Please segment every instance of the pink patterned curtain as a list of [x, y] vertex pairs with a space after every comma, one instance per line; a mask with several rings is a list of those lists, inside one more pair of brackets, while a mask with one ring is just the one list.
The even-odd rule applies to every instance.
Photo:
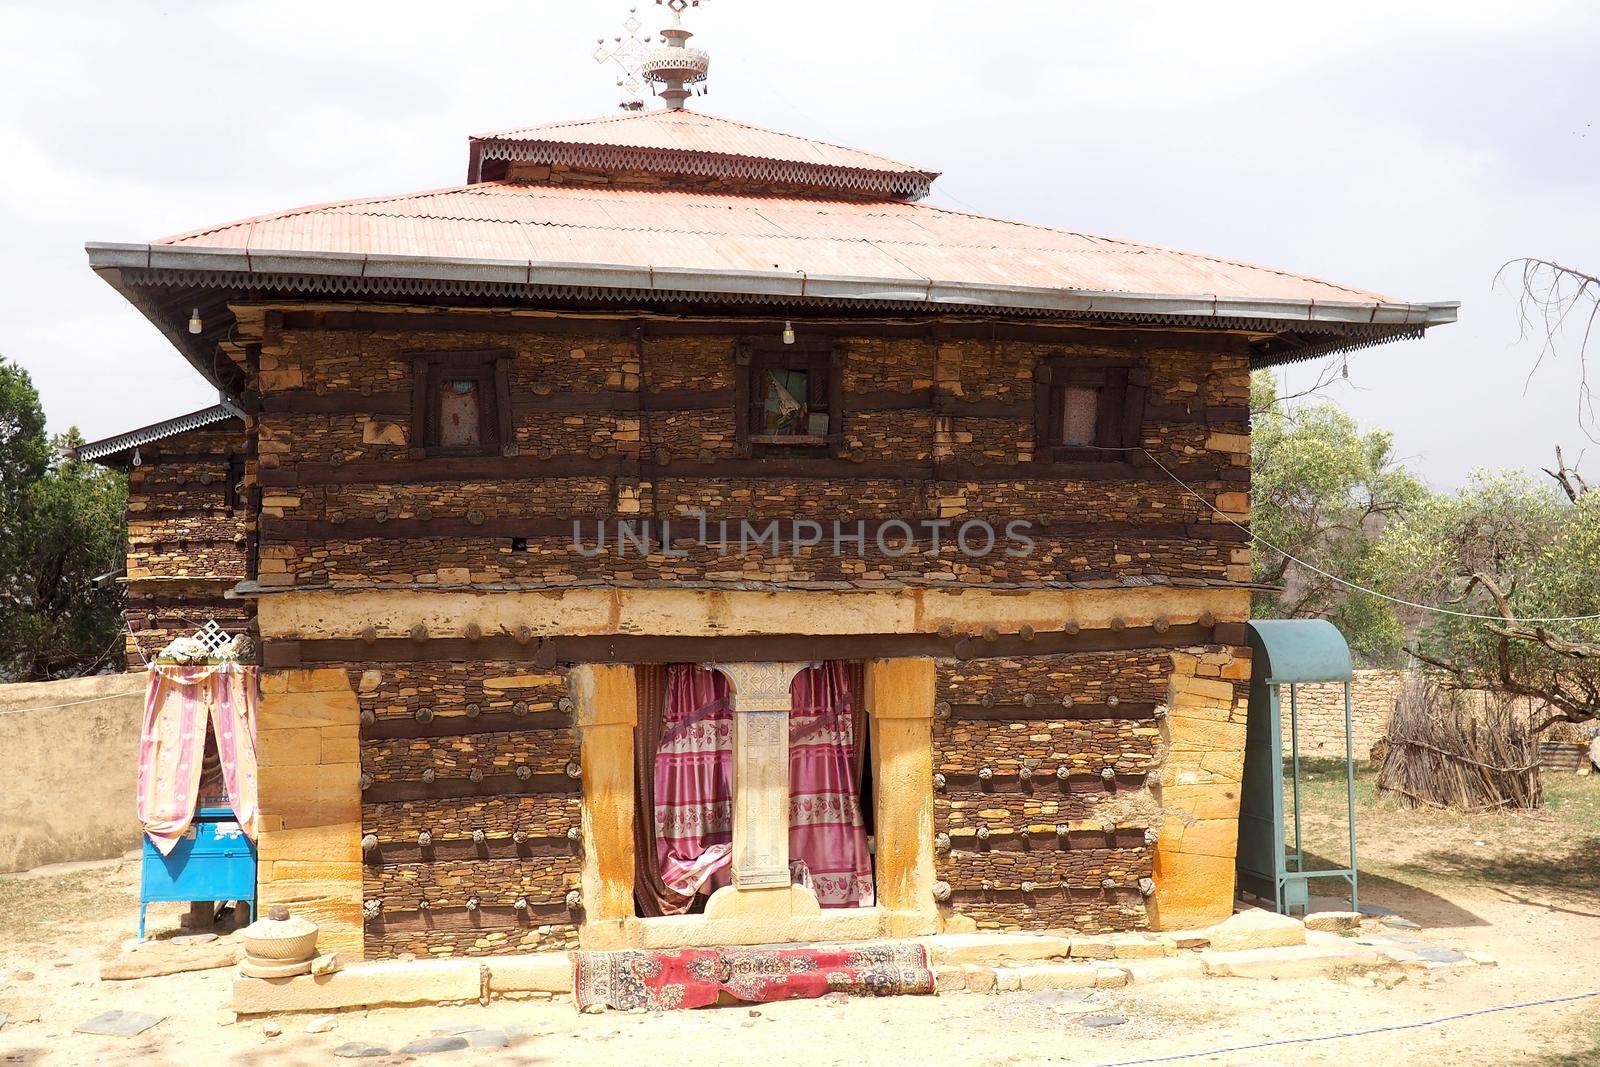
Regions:
[[657, 853], [665, 886], [684, 898], [682, 910], [686, 910], [695, 895], [728, 884], [732, 835], [732, 748], [733, 716], [726, 679], [719, 673], [676, 663], [667, 670], [667, 696], [660, 743], [655, 759], [654, 807]]
[[258, 833], [256, 734], [257, 671], [255, 667], [233, 664], [194, 666], [152, 664], [149, 669], [146, 706], [140, 744], [137, 799], [137, 812], [142, 826], [163, 855], [169, 854], [192, 822], [201, 778], [208, 723], [213, 730], [229, 802], [244, 832], [254, 841]]
[[801, 672], [791, 685], [790, 744], [790, 858], [796, 881], [812, 888], [824, 908], [869, 907], [875, 903], [872, 868], [862, 816], [854, 755], [855, 747], [853, 701], [846, 665], [831, 660]]

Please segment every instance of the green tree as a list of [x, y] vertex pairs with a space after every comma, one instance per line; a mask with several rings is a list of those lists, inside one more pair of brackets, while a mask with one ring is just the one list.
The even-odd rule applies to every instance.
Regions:
[[[1253, 615], [1264, 618], [1327, 618], [1339, 627], [1357, 655], [1369, 663], [1392, 663], [1401, 652], [1404, 629], [1391, 604], [1380, 598], [1354, 593], [1319, 570], [1368, 587], [1378, 580], [1377, 547], [1386, 525], [1418, 505], [1428, 495], [1424, 486], [1394, 458], [1392, 436], [1384, 431], [1362, 431], [1352, 418], [1329, 402], [1294, 404], [1279, 400], [1271, 372], [1259, 372], [1252, 378], [1252, 530], [1259, 539], [1252, 559], [1255, 581], [1281, 588], [1281, 592], [1258, 591], [1253, 598]], [[1291, 556], [1312, 566], [1299, 566]], [[1272, 551], [1261, 540], [1283, 551]]]
[[122, 598], [121, 589], [109, 581], [96, 584], [92, 579], [121, 569], [125, 558], [126, 479], [120, 474], [76, 460], [69, 451], [83, 442], [75, 430], [49, 441], [38, 396], [27, 372], [0, 358], [0, 676], [10, 680], [39, 680], [92, 672], [114, 662], [120, 643]]
[[1418, 657], [1446, 673], [1459, 687], [1490, 689], [1539, 700], [1552, 708], [1550, 718], [1582, 723], [1600, 715], [1600, 621], [1542, 622], [1600, 612], [1600, 493], [1561, 491], [1554, 485], [1514, 472], [1477, 472], [1458, 493], [1434, 496], [1385, 533], [1380, 566], [1389, 586], [1410, 599], [1446, 605], [1453, 611], [1485, 618], [1433, 613], [1425, 621], [1414, 650]]

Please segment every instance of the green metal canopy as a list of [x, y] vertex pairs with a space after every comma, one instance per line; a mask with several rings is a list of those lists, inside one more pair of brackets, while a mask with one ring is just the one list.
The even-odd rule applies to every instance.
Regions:
[[[1325, 620], [1259, 620], [1248, 623], [1248, 638], [1252, 651], [1251, 683], [1239, 821], [1239, 838], [1236, 863], [1239, 891], [1269, 902], [1281, 913], [1305, 912], [1309, 906], [1311, 880], [1338, 879], [1348, 884], [1351, 911], [1359, 910], [1357, 869], [1351, 712], [1352, 661], [1345, 639], [1337, 628]], [[1343, 866], [1322, 866], [1328, 861], [1307, 854], [1302, 844], [1298, 688], [1301, 683], [1343, 683], [1347, 850]], [[1292, 848], [1286, 841], [1285, 762], [1293, 827]], [[1287, 732], [1284, 728], [1280, 692], [1282, 684], [1289, 688]]]
[[1269, 685], [1310, 682], [1347, 682], [1353, 679], [1353, 667], [1347, 643], [1338, 629], [1326, 620], [1258, 620], [1248, 623], [1252, 654], [1252, 678]]

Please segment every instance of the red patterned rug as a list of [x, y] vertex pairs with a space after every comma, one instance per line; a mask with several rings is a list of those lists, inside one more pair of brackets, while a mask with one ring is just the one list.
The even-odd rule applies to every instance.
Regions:
[[728, 948], [658, 951], [574, 952], [575, 996], [580, 1011], [596, 1004], [608, 1009], [631, 1011], [702, 1007], [715, 1003], [723, 991], [744, 1002], [763, 1002], [820, 997], [833, 992], [878, 996], [933, 993], [934, 982], [925, 947], [914, 944], [865, 944], [827, 949]]

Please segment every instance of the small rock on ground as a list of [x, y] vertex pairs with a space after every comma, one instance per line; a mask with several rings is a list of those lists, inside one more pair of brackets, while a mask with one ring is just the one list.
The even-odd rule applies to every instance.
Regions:
[[263, 1034], [268, 1037], [276, 1037], [281, 1035], [283, 1031], [282, 1025], [274, 1020], [263, 1023], [261, 1030]]
[[390, 1055], [389, 1049], [358, 1041], [351, 1041], [340, 1045], [333, 1049], [333, 1055], [342, 1058], [369, 1058], [386, 1057]]
[[170, 939], [172, 945], [193, 945], [206, 944], [218, 940], [218, 934], [208, 932], [176, 936]]
[[307, 1024], [306, 1029], [307, 1034], [319, 1034], [331, 1031], [338, 1025], [338, 1017], [329, 1015], [316, 1018]]
[[135, 1036], [153, 1027], [164, 1020], [165, 1016], [160, 1016], [139, 1012], [114, 1010], [102, 1013], [80, 1023], [75, 1027], [73, 1032], [114, 1036]]
[[423, 1055], [461, 1050], [469, 1047], [469, 1042], [466, 1037], [458, 1035], [444, 1035], [414, 1040], [398, 1050], [400, 1055]]
[[478, 1029], [464, 1035], [469, 1047], [474, 1048], [507, 1048], [511, 1043], [507, 1034], [499, 1030], [487, 1029]]
[[1410, 949], [1414, 954], [1428, 962], [1449, 964], [1466, 961], [1467, 957], [1461, 952], [1451, 948], [1439, 946], [1417, 946]]
[[486, 1029], [480, 1024], [458, 1020], [450, 1020], [431, 1028], [430, 1032], [437, 1036], [454, 1036], [459, 1035], [464, 1036], [472, 1032]]
[[1107, 1013], [1099, 1013], [1083, 1016], [1079, 1021], [1080, 1025], [1093, 1028], [1102, 1028], [1120, 1026], [1127, 1022], [1126, 1018], [1122, 1015]]
[[1409, 930], [1421, 929], [1420, 925], [1401, 916], [1391, 914], [1379, 917], [1379, 922], [1388, 927]]
[[1341, 933], [1358, 929], [1363, 917], [1359, 912], [1329, 912], [1313, 912], [1305, 917], [1304, 923], [1306, 930]]
[[1211, 947], [1214, 951], [1227, 952], [1305, 944], [1305, 926], [1298, 919], [1257, 908], [1250, 908], [1231, 916], [1210, 930]]

